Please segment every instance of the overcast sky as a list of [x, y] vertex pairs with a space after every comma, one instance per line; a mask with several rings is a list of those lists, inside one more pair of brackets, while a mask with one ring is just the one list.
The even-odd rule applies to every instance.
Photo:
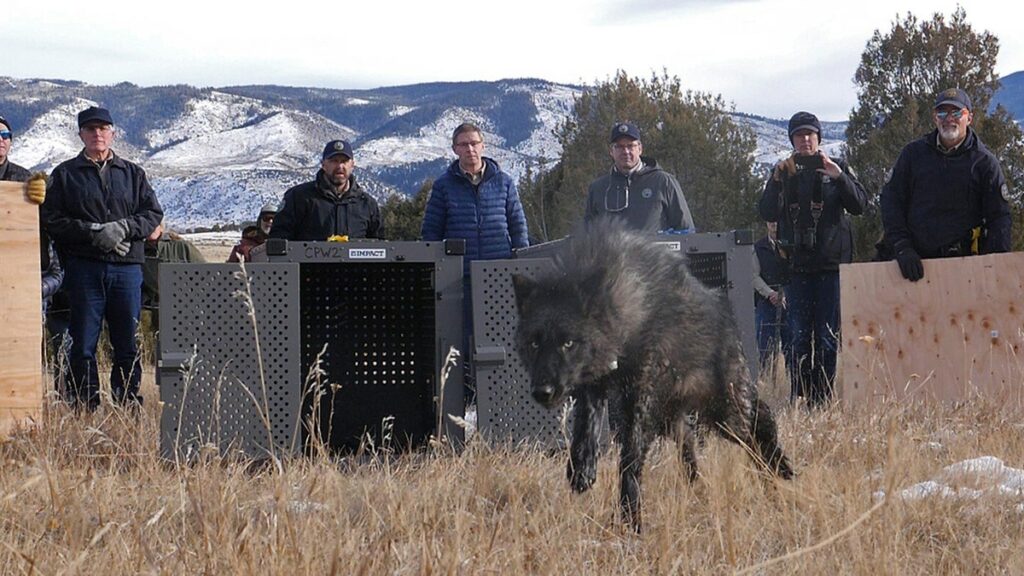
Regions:
[[[21, 78], [58, 78], [105, 84], [127, 81], [144, 86], [181, 83], [200, 87], [245, 84], [270, 84], [340, 88], [367, 88], [437, 81], [461, 81], [532, 77], [563, 83], [588, 84], [613, 76], [618, 69], [643, 78], [663, 69], [682, 80], [684, 88], [720, 94], [740, 111], [780, 118], [805, 108], [828, 120], [844, 120], [857, 100], [852, 78], [866, 43], [875, 29], [887, 33], [895, 20], [909, 12], [926, 21], [937, 11], [950, 15], [959, 3], [945, 0], [836, 1], [756, 0], [519, 0], [470, 2], [451, 0], [366, 0], [257, 2], [108, 0], [99, 3], [59, 0], [8, 0], [3, 4], [4, 36], [0, 50], [0, 74]], [[1009, 2], [961, 0], [975, 31], [988, 30], [1000, 39], [1001, 49], [996, 69], [1002, 76], [1024, 69], [1024, 6]]]

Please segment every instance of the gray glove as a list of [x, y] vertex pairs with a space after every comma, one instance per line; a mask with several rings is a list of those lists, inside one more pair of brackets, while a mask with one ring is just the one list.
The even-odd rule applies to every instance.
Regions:
[[91, 244], [104, 252], [109, 252], [114, 251], [116, 246], [125, 239], [129, 231], [127, 220], [121, 220], [104, 223], [95, 223], [91, 224], [90, 228], [92, 232]]
[[128, 240], [123, 240], [115, 246], [113, 251], [120, 257], [124, 257], [128, 254], [131, 249], [132, 243]]

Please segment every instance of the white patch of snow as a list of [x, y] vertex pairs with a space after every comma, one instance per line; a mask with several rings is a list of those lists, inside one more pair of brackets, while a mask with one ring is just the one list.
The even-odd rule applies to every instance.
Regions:
[[[991, 456], [983, 456], [978, 458], [963, 461], [947, 466], [933, 479], [919, 483], [899, 491], [895, 497], [907, 501], [914, 501], [934, 497], [938, 497], [969, 501], [992, 495], [1013, 499], [1024, 499], [1024, 470], [1008, 467], [998, 458]], [[873, 495], [876, 500], [886, 497], [884, 491], [878, 491]], [[1024, 509], [1024, 501], [1016, 509]]]
[[370, 100], [358, 98], [351, 97], [346, 100], [346, 104], [356, 106], [368, 105], [372, 103]]
[[395, 105], [389, 112], [389, 116], [393, 118], [402, 116], [417, 109], [419, 107], [409, 106]]

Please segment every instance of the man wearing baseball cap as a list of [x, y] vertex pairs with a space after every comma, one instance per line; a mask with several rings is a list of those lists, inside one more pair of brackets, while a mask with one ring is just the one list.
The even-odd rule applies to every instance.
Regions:
[[881, 192], [880, 205], [885, 237], [894, 253], [902, 275], [912, 282], [924, 277], [922, 259], [965, 256], [1009, 251], [1011, 246], [1011, 217], [1008, 188], [998, 160], [987, 148], [971, 127], [973, 119], [971, 98], [961, 88], [948, 88], [936, 96], [932, 114], [935, 130], [904, 147]]
[[868, 202], [867, 193], [843, 158], [831, 157], [820, 149], [822, 128], [819, 119], [811, 112], [801, 111], [793, 115], [788, 124], [788, 135], [794, 152], [778, 163], [766, 183], [758, 205], [759, 214], [767, 222], [777, 222], [780, 253], [789, 268], [789, 281], [785, 288], [791, 348], [787, 357], [791, 387], [791, 401], [804, 397], [808, 408], [822, 407], [831, 400], [836, 368], [840, 326], [840, 295], [839, 264], [852, 262], [853, 253], [853, 234], [849, 216], [863, 214]]
[[584, 218], [586, 223], [603, 214], [623, 220], [628, 228], [649, 232], [694, 230], [694, 223], [684, 195], [676, 178], [671, 174], [662, 170], [654, 158], [644, 156], [640, 130], [632, 122], [619, 122], [612, 127], [609, 142], [609, 152], [614, 164], [609, 172], [593, 181], [588, 189], [588, 197]]
[[321, 167], [313, 181], [300, 184], [286, 191], [279, 211], [270, 230], [270, 237], [301, 241], [323, 241], [332, 236], [347, 236], [351, 238], [369, 238], [384, 239], [383, 225], [377, 201], [360, 187], [354, 175], [355, 163], [351, 144], [346, 140], [332, 140], [326, 144], [322, 153]]
[[69, 300], [71, 349], [69, 355], [70, 368], [65, 383], [65, 399], [74, 406], [92, 409], [99, 405], [99, 382], [96, 359], [97, 342], [105, 319], [114, 353], [110, 381], [113, 399], [117, 404], [140, 405], [143, 398], [138, 394], [141, 377], [136, 331], [140, 319], [145, 240], [161, 222], [164, 213], [142, 167], [116, 155], [111, 147], [115, 137], [114, 123], [108, 110], [92, 106], [78, 113], [79, 136], [85, 146], [77, 156], [58, 165], [50, 176], [46, 200], [42, 207], [42, 218], [57, 247], [65, 267], [64, 290]]

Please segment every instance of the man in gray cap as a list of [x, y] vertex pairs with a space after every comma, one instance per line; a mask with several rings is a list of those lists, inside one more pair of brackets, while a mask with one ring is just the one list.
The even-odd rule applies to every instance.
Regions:
[[245, 227], [242, 232], [242, 237], [239, 243], [234, 246], [227, 261], [228, 263], [248, 262], [252, 261], [251, 253], [253, 249], [264, 244], [268, 238], [278, 211], [276, 203], [271, 202], [264, 205], [259, 213], [256, 223]]
[[694, 231], [695, 227], [684, 195], [676, 178], [671, 174], [662, 170], [654, 158], [644, 156], [640, 130], [631, 122], [619, 122], [612, 127], [610, 138], [610, 154], [614, 163], [609, 173], [596, 179], [589, 187], [587, 204], [584, 216], [586, 223], [601, 215], [609, 215], [623, 220], [628, 228], [652, 233], [662, 231]]
[[910, 281], [920, 280], [924, 275], [922, 259], [963, 256], [1010, 251], [1011, 245], [1011, 216], [1008, 187], [998, 160], [986, 147], [971, 127], [973, 119], [970, 97], [961, 89], [951, 88], [937, 94], [933, 111], [934, 131], [907, 145], [902, 151], [880, 195], [880, 205], [885, 237], [894, 253], [902, 275]]
[[92, 106], [78, 114], [79, 137], [85, 145], [79, 155], [58, 165], [51, 174], [45, 202], [42, 207], [42, 220], [55, 243], [65, 267], [64, 288], [70, 303], [70, 367], [65, 386], [66, 399], [73, 405], [92, 409], [99, 405], [99, 382], [96, 360], [96, 346], [105, 319], [114, 353], [110, 382], [113, 399], [117, 403], [142, 404], [138, 393], [141, 376], [136, 331], [140, 317], [145, 240], [161, 222], [163, 213], [143, 168], [116, 155], [111, 147], [115, 134], [112, 118], [106, 109]]
[[383, 239], [384, 233], [379, 207], [375, 199], [359, 186], [354, 175], [355, 164], [351, 144], [345, 140], [334, 140], [327, 143], [322, 153], [321, 167], [313, 181], [300, 184], [286, 191], [281, 206], [270, 231], [270, 237], [301, 241], [323, 241], [333, 236], [347, 236], [351, 238], [370, 238]]

